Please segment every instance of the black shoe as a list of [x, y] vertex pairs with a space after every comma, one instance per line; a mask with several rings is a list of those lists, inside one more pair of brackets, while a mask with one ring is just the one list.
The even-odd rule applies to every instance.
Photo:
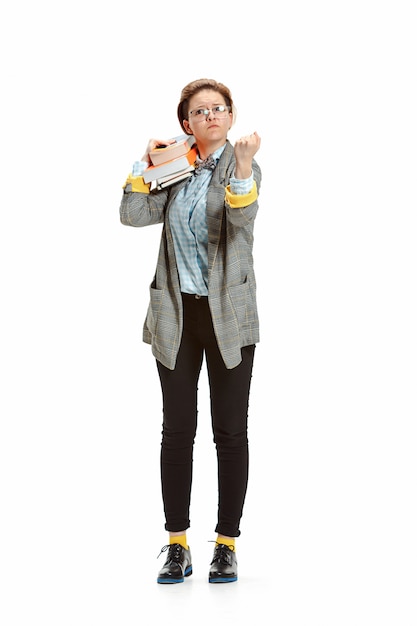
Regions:
[[191, 554], [189, 549], [186, 549], [178, 543], [169, 545], [165, 545], [161, 550], [160, 554], [168, 549], [168, 555], [164, 565], [158, 574], [157, 583], [177, 583], [184, 582], [184, 577], [190, 576], [192, 573]]
[[232, 582], [237, 581], [238, 577], [237, 572], [237, 561], [235, 552], [226, 545], [224, 544], [217, 544], [214, 551], [213, 559], [211, 563], [211, 567], [209, 573], [209, 583], [224, 582]]

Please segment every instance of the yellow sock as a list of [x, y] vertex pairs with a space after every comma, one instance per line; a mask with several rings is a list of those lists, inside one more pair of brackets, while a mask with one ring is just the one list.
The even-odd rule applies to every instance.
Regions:
[[231, 550], [235, 551], [235, 538], [225, 537], [221, 535], [218, 535], [216, 541], [217, 544], [223, 544], [230, 548]]
[[178, 543], [179, 544], [186, 549], [188, 549], [187, 541], [186, 538], [186, 534], [182, 535], [176, 536], [171, 536], [169, 537], [169, 541], [170, 545]]

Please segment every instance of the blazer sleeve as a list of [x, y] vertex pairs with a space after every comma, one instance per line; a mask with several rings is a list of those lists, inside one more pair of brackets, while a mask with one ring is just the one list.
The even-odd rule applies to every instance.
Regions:
[[262, 176], [260, 168], [256, 161], [253, 160], [252, 170], [253, 170], [254, 183], [252, 189], [248, 194], [240, 195], [231, 193], [229, 184], [225, 191], [225, 203], [227, 218], [234, 225], [240, 227], [247, 225], [255, 219], [258, 209], [258, 198], [261, 184]]
[[164, 222], [165, 208], [168, 196], [168, 189], [159, 190], [155, 192], [138, 192], [132, 191], [131, 184], [127, 184], [123, 194], [119, 210], [121, 223], [128, 226], [141, 227]]

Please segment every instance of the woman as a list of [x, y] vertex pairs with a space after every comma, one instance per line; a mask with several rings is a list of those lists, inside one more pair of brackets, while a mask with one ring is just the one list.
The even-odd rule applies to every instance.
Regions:
[[120, 209], [121, 223], [137, 227], [164, 223], [156, 272], [150, 288], [150, 301], [142, 338], [151, 345], [160, 378], [163, 401], [163, 423], [161, 457], [162, 496], [169, 541], [167, 559], [157, 578], [158, 583], [178, 583], [192, 573], [191, 551], [187, 543], [186, 532], [190, 525], [189, 515], [191, 490], [193, 445], [197, 426], [197, 386], [204, 355], [207, 365], [211, 404], [212, 426], [218, 461], [218, 512], [215, 549], [209, 572], [209, 582], [232, 582], [238, 579], [235, 546], [247, 488], [248, 472], [247, 416], [255, 345], [260, 339], [256, 300], [256, 288], [252, 254], [254, 221], [257, 214], [261, 172], [253, 157], [260, 147], [260, 137], [255, 133], [237, 140], [233, 148], [227, 137], [234, 120], [234, 109], [231, 93], [226, 86], [211, 79], [202, 79], [191, 82], [183, 89], [178, 107], [178, 119], [184, 132], [194, 136], [199, 155], [195, 172], [187, 179], [161, 190], [151, 189], [140, 175], [149, 164], [149, 151], [170, 141], [151, 138], [141, 162], [136, 163], [126, 182]]

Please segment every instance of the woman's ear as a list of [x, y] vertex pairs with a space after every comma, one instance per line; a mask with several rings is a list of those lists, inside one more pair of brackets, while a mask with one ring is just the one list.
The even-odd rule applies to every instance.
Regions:
[[191, 135], [193, 134], [190, 128], [190, 126], [188, 120], [183, 120], [183, 126], [186, 132], [186, 133]]

